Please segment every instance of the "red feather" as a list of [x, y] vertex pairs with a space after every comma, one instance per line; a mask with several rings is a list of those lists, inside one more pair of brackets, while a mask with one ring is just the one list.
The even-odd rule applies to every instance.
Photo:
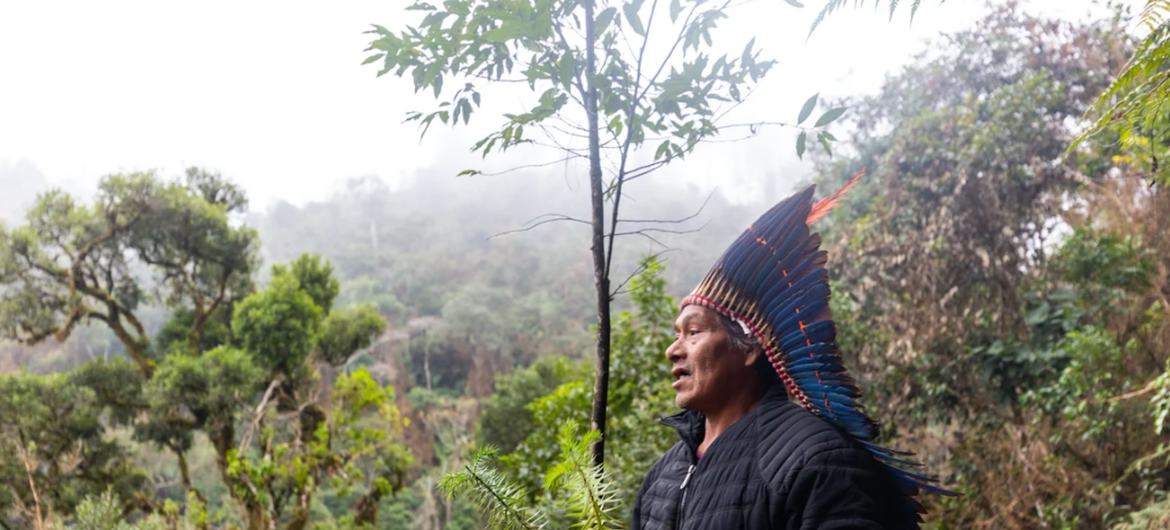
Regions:
[[843, 186], [830, 196], [819, 201], [813, 205], [808, 215], [806, 223], [810, 225], [825, 216], [832, 208], [836, 206], [843, 194], [856, 184], [865, 173], [865, 168], [863, 167], [854, 174]]

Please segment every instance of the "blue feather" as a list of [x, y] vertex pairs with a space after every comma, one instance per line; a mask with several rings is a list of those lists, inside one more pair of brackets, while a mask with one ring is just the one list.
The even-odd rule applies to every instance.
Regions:
[[[770, 208], [728, 247], [695, 294], [707, 297], [726, 307], [721, 311], [765, 325], [760, 339], [776, 351], [796, 390], [806, 397], [805, 406], [843, 430], [865, 447], [911, 497], [920, 491], [953, 494], [935, 485], [934, 477], [905, 469], [919, 467], [910, 455], [871, 443], [878, 431], [876, 423], [865, 414], [858, 402], [860, 391], [844, 366], [836, 344], [836, 330], [830, 314], [828, 301], [831, 295], [826, 268], [827, 254], [821, 247], [821, 236], [809, 230], [807, 220], [812, 205], [813, 187], [808, 187]], [[922, 506], [910, 497], [910, 505], [920, 510]]]

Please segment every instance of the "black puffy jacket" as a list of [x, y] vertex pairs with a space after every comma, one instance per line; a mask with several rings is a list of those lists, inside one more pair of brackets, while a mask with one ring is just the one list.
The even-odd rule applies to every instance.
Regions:
[[695, 450], [703, 438], [704, 420], [699, 413], [685, 412], [662, 420], [677, 429], [682, 440], [670, 449], [649, 472], [638, 495], [633, 513], [632, 530], [897, 529], [918, 528], [918, 518], [911, 500], [902, 493], [885, 470], [864, 449], [827, 422], [789, 401], [781, 388], [773, 387], [746, 416], [725, 431], [710, 445], [701, 459], [696, 460]]

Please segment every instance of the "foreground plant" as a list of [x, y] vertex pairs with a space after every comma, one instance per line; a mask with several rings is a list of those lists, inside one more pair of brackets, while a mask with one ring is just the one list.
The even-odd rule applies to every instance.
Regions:
[[445, 476], [439, 486], [450, 496], [460, 496], [471, 500], [484, 515], [491, 528], [514, 530], [530, 530], [568, 526], [589, 530], [617, 529], [624, 528], [620, 515], [620, 502], [611, 479], [600, 466], [594, 465], [591, 460], [591, 447], [599, 435], [598, 431], [591, 431], [580, 437], [577, 424], [570, 422], [561, 429], [558, 439], [561, 453], [557, 462], [546, 474], [543, 494], [538, 496], [539, 501], [533, 502], [526, 488], [499, 471], [496, 466], [497, 452], [490, 447], [479, 449], [462, 470]]

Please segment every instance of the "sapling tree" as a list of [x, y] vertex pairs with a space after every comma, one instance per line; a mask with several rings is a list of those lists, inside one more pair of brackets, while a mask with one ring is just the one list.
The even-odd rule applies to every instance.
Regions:
[[[587, 220], [556, 213], [527, 222], [522, 231], [553, 222], [575, 222], [589, 226], [597, 308], [596, 368], [591, 426], [602, 434], [594, 448], [594, 461], [603, 463], [611, 340], [610, 303], [626, 282], [611, 283], [615, 241], [621, 236], [641, 236], [657, 242], [655, 234], [678, 231], [669, 220], [636, 220], [620, 217], [625, 185], [692, 153], [698, 145], [734, 125], [755, 132], [766, 125], [800, 125], [777, 121], [731, 124], [726, 120], [775, 64], [762, 58], [752, 39], [740, 39], [734, 52], [724, 53], [714, 46], [713, 34], [734, 6], [732, 1], [672, 0], [448, 0], [441, 3], [417, 1], [408, 8], [421, 14], [421, 21], [396, 31], [375, 24], [366, 62], [380, 65], [379, 73], [411, 78], [416, 91], [429, 91], [439, 102], [435, 108], [407, 114], [425, 132], [437, 121], [447, 125], [466, 124], [483, 103], [483, 85], [518, 87], [530, 95], [534, 103], [520, 112], [503, 114], [501, 123], [471, 147], [484, 156], [524, 147], [549, 158], [520, 167], [542, 167], [565, 163], [587, 169], [591, 214]], [[818, 133], [842, 112], [834, 110], [802, 132]], [[478, 175], [483, 171], [469, 168], [460, 175]], [[833, 137], [821, 135], [823, 145], [828, 146]], [[807, 119], [817, 103], [813, 102], [802, 118]]]

